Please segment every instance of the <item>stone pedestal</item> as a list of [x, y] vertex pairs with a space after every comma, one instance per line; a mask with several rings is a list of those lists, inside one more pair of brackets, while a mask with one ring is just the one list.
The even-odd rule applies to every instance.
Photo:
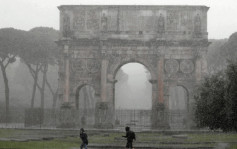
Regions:
[[74, 128], [78, 125], [76, 120], [78, 119], [77, 114], [78, 116], [77, 112], [79, 112], [73, 108], [70, 104], [71, 103], [63, 103], [60, 109], [59, 114], [59, 123], [57, 127], [60, 128]]
[[152, 121], [152, 129], [169, 129], [168, 118], [168, 117], [165, 107], [163, 103], [160, 103], [156, 104], [154, 107], [153, 105], [152, 111], [152, 115], [151, 119], [152, 117], [151, 123]]
[[95, 115], [95, 128], [103, 129], [112, 128], [113, 128], [114, 118], [114, 112], [112, 103], [106, 102], [97, 102], [96, 106]]

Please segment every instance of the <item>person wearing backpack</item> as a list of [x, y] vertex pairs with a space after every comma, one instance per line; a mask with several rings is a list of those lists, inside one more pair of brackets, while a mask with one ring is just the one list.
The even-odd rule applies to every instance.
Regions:
[[88, 142], [87, 135], [82, 127], [80, 130], [80, 137], [82, 141], [82, 143], [80, 147], [80, 149], [82, 149], [84, 147], [86, 149], [87, 149]]
[[127, 138], [127, 142], [126, 147], [128, 149], [133, 149], [133, 140], [136, 140], [136, 137], [134, 132], [130, 130], [130, 127], [126, 126], [128, 127], [125, 127], [126, 132], [126, 136], [121, 136]]

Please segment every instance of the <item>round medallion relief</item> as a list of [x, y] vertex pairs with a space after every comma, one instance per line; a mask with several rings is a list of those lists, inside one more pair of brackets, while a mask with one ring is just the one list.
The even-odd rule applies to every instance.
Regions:
[[71, 69], [74, 71], [84, 71], [85, 69], [86, 63], [85, 65], [85, 60], [75, 60], [72, 62]]
[[176, 73], [179, 69], [179, 64], [177, 60], [171, 59], [169, 61], [168, 59], [165, 63], [165, 71], [170, 74], [172, 74]]
[[87, 60], [87, 64], [85, 65], [88, 67], [86, 67], [89, 72], [94, 73], [98, 72], [100, 69], [100, 64], [97, 60], [91, 59], [89, 60]]
[[180, 64], [180, 70], [184, 73], [189, 73], [193, 72], [194, 69], [194, 65], [192, 61], [190, 60], [182, 60]]

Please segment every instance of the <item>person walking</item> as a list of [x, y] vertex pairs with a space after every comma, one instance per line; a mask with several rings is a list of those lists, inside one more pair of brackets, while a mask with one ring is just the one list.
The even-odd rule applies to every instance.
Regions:
[[136, 137], [134, 132], [130, 130], [130, 127], [126, 126], [128, 127], [125, 127], [126, 132], [126, 136], [121, 136], [127, 138], [126, 148], [129, 149], [133, 149], [133, 140], [136, 140]]
[[86, 149], [87, 149], [88, 141], [87, 134], [86, 134], [84, 129], [82, 127], [80, 130], [80, 137], [82, 141], [82, 143], [80, 147], [80, 149], [83, 149], [83, 147]]

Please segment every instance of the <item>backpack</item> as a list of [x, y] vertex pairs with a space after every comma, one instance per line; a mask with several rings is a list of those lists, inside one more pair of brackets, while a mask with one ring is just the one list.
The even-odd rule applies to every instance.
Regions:
[[131, 138], [132, 140], [136, 140], [136, 137], [134, 132], [132, 130], [131, 133]]

